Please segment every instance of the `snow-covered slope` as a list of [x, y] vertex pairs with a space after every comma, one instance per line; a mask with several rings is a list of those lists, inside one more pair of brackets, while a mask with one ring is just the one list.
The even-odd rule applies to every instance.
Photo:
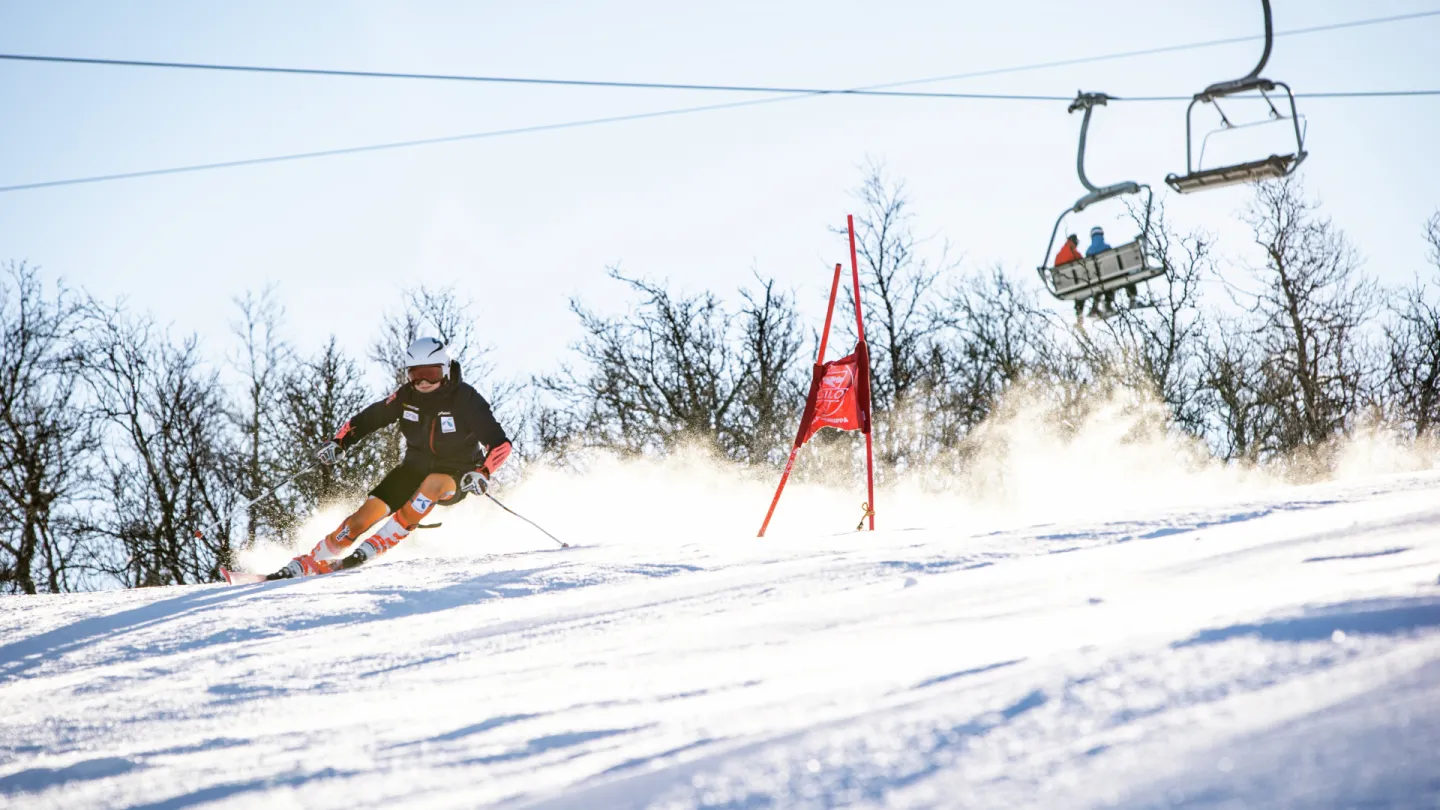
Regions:
[[[799, 530], [757, 542], [750, 510], [723, 525], [707, 514], [664, 540], [631, 541], [618, 516], [543, 514], [589, 545], [569, 551], [544, 550], [546, 540], [504, 514], [485, 524], [493, 536], [425, 539], [445, 553], [392, 558], [356, 571], [297, 582], [0, 599], [0, 807], [362, 807], [705, 808], [912, 807], [1437, 807], [1440, 792], [1440, 475], [1428, 473], [1312, 487], [1236, 491], [1200, 506], [1119, 510], [1110, 518], [1061, 523], [929, 513], [923, 528], [807, 536]], [[484, 554], [501, 543], [530, 553]]]

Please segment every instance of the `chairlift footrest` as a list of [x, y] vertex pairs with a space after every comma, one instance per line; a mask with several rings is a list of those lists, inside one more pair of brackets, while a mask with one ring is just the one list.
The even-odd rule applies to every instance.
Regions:
[[1182, 193], [1286, 176], [1294, 171], [1304, 157], [1304, 153], [1284, 155], [1272, 155], [1264, 159], [1241, 164], [1198, 171], [1182, 176], [1170, 175], [1166, 177], [1166, 183], [1177, 192]]

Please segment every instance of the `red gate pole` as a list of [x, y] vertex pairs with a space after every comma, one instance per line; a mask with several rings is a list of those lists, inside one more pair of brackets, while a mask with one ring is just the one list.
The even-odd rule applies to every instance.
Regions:
[[[757, 537], [763, 538], [793, 467], [799, 450], [802, 444], [802, 438], [808, 426], [802, 416], [801, 424], [778, 486]], [[831, 292], [817, 357], [816, 367], [823, 363], [842, 268], [841, 264], [836, 263]], [[808, 406], [803, 413], [809, 413]]]
[[[855, 300], [855, 312], [857, 323], [857, 333], [861, 343], [865, 342], [861, 302], [861, 298], [853, 215], [847, 215], [847, 223], [852, 271], [852, 284]], [[866, 412], [864, 428], [866, 444], [868, 515], [870, 531], [874, 531], [875, 521], [875, 505], [873, 485], [873, 473], [872, 424], [871, 415]], [[865, 400], [869, 402], [869, 371], [868, 366], [865, 370], [866, 395]], [[864, 353], [868, 364], [868, 350]]]

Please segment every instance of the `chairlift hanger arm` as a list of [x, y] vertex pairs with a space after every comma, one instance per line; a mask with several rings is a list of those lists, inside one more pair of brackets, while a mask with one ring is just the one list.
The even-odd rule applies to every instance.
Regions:
[[1070, 113], [1080, 110], [1084, 111], [1078, 145], [1076, 166], [1079, 179], [1083, 186], [1089, 193], [1076, 202], [1072, 209], [1077, 214], [1090, 205], [1123, 194], [1138, 193], [1140, 186], [1133, 182], [1123, 182], [1099, 188], [1091, 182], [1085, 172], [1085, 159], [1088, 137], [1088, 129], [1093, 108], [1097, 106], [1105, 106], [1112, 97], [1104, 93], [1088, 93], [1080, 90], [1068, 109]]
[[1243, 79], [1247, 80], [1257, 79], [1268, 62], [1273, 46], [1273, 24], [1270, 0], [1261, 0], [1264, 20], [1264, 29], [1265, 45], [1260, 59], [1256, 65]]
[[[1110, 97], [1104, 93], [1088, 93], [1081, 91], [1077, 91], [1077, 97], [1070, 105], [1067, 112], [1072, 113], [1078, 110], [1084, 110], [1077, 154], [1077, 173], [1082, 184], [1092, 194], [1101, 191], [1087, 179], [1084, 166], [1088, 130], [1094, 106], [1105, 106]], [[1082, 208], [1076, 208], [1077, 212]]]
[[1195, 96], [1196, 100], [1210, 102], [1215, 97], [1235, 94], [1252, 90], [1271, 91], [1275, 89], [1275, 83], [1259, 77], [1267, 64], [1273, 48], [1273, 24], [1270, 0], [1261, 0], [1264, 19], [1264, 48], [1258, 63], [1248, 74], [1238, 79], [1223, 81], [1211, 85]]

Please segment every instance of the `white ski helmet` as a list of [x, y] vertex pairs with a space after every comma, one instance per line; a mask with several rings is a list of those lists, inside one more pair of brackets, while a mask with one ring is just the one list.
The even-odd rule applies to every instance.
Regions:
[[416, 339], [408, 348], [405, 364], [406, 369], [422, 366], [441, 365], [443, 377], [448, 379], [450, 370], [450, 358], [445, 344], [437, 338], [429, 337]]

